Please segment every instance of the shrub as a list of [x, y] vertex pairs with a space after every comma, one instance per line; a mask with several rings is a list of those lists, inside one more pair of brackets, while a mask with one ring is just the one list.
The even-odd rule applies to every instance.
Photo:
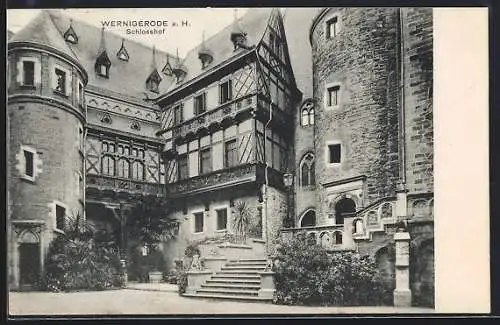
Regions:
[[335, 305], [339, 306], [350, 305], [378, 305], [382, 300], [382, 290], [381, 285], [377, 278], [377, 267], [375, 261], [371, 258], [361, 256], [354, 252], [329, 252], [319, 245], [308, 244], [305, 240], [296, 239], [279, 243], [276, 250], [275, 274], [276, 292], [274, 302], [281, 304], [320, 305]]
[[85, 226], [85, 230], [81, 230], [80, 221], [77, 217], [74, 225], [70, 220], [70, 228], [63, 234], [54, 239], [49, 248], [44, 276], [42, 285], [45, 290], [52, 291], [95, 290], [103, 290], [115, 287], [122, 287], [124, 283], [123, 273], [121, 269], [119, 254], [112, 240], [110, 242], [110, 234], [104, 234], [104, 230], [95, 231]]
[[184, 254], [185, 256], [191, 258], [195, 255], [201, 255], [201, 253], [198, 244], [193, 242], [193, 243], [188, 244], [188, 245], [185, 249]]

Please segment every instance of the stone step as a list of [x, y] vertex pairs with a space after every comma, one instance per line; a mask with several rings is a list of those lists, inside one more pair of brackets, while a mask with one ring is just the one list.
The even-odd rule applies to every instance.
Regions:
[[252, 267], [265, 268], [267, 265], [267, 263], [228, 263], [224, 265], [226, 266], [224, 267]]
[[247, 290], [232, 288], [199, 288], [201, 289], [196, 289], [196, 293], [206, 293], [219, 294], [235, 296], [234, 295], [240, 296], [244, 296], [248, 295], [253, 296], [257, 296], [258, 294], [258, 290]]
[[201, 285], [202, 288], [222, 288], [233, 289], [254, 290], [259, 290], [260, 288], [260, 283], [258, 284], [244, 284], [224, 283], [210, 283], [206, 283]]
[[217, 272], [216, 271], [216, 275], [224, 274], [228, 275], [233, 274], [245, 275], [249, 275], [260, 276], [259, 274], [260, 270], [222, 270]]
[[210, 279], [205, 282], [208, 284], [236, 284], [234, 285], [240, 284], [255, 285], [260, 286], [261, 282], [260, 279], [252, 279], [248, 280], [240, 278], [236, 279], [230, 278], [219, 278], [215, 279]]
[[230, 270], [228, 271], [235, 270], [254, 270], [261, 271], [265, 270], [265, 266], [257, 266], [259, 265], [251, 266], [246, 266], [238, 265], [232, 266], [234, 265], [228, 265], [230, 266], [225, 266], [220, 269], [223, 270]]
[[222, 278], [223, 279], [237, 279], [235, 280], [241, 279], [258, 280], [260, 283], [260, 275], [256, 274], [254, 275], [240, 274], [236, 273], [230, 274], [220, 274], [216, 273], [218, 274], [213, 275], [211, 279], [213, 279], [213, 280]]
[[251, 301], [256, 302], [268, 302], [268, 303], [272, 302], [272, 298], [265, 298], [256, 296], [246, 295], [242, 296], [232, 295], [217, 294], [209, 293], [194, 293], [188, 294], [186, 293], [182, 295], [185, 297], [201, 298], [210, 299], [224, 299], [236, 301], [249, 302]]

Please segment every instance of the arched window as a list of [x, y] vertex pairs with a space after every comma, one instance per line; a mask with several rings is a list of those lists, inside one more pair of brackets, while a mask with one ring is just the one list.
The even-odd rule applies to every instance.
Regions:
[[315, 226], [316, 224], [316, 215], [314, 210], [309, 210], [302, 218], [300, 223], [300, 227], [308, 227]]
[[304, 104], [304, 105], [301, 112], [301, 125], [304, 126], [310, 126], [314, 125], [314, 106], [312, 102], [313, 101], [309, 101]]
[[127, 178], [129, 177], [129, 162], [125, 159], [121, 159], [118, 161], [118, 165], [117, 176]]
[[333, 235], [334, 239], [334, 244], [338, 245], [342, 244], [342, 233], [339, 231], [335, 231]]
[[105, 155], [102, 159], [102, 174], [107, 175], [113, 176], [114, 174], [114, 160], [111, 156]]
[[305, 107], [302, 111], [301, 122], [302, 126], [308, 126], [309, 124], [309, 113], [307, 109]]
[[307, 153], [304, 157], [301, 162], [300, 167], [300, 181], [301, 181], [300, 185], [303, 186], [315, 185], [315, 177], [314, 175], [315, 171], [314, 169], [315, 165], [314, 161], [315, 157], [312, 153]]
[[132, 178], [140, 180], [143, 180], [144, 176], [144, 167], [141, 161], [135, 161], [132, 165]]

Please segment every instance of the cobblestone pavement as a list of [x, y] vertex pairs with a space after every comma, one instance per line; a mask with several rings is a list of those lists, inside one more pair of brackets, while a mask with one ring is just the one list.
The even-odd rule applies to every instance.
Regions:
[[204, 314], [208, 315], [217, 314], [367, 314], [389, 314], [432, 313], [433, 309], [415, 308], [373, 307], [325, 307], [283, 306], [270, 304], [237, 302], [188, 298], [180, 296], [175, 292], [122, 289], [96, 292], [53, 293], [41, 292], [13, 292], [9, 294], [9, 314], [13, 316], [18, 315], [111, 315], [157, 314], [168, 315]]

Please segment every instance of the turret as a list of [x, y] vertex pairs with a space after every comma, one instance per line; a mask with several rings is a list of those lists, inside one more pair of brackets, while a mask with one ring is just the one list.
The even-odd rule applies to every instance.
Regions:
[[[88, 80], [87, 73], [70, 47], [78, 41], [71, 26], [65, 35], [54, 24], [51, 15], [47, 10], [43, 12], [10, 40], [8, 46], [8, 140], [8, 191], [11, 199], [8, 204], [9, 234], [9, 247], [20, 247], [9, 255], [9, 283], [14, 289], [24, 285], [33, 285], [30, 279], [40, 275], [44, 266], [43, 260], [50, 241], [58, 234], [64, 232], [71, 216], [84, 215], [84, 157], [83, 144], [86, 119], [84, 99], [84, 89]], [[30, 265], [21, 263], [25, 259], [30, 259]]]

